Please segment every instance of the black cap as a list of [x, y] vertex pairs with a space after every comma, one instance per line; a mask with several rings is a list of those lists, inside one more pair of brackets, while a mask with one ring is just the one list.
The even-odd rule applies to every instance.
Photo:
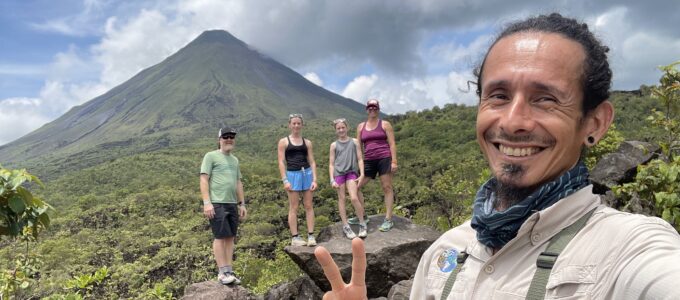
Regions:
[[234, 128], [228, 127], [223, 127], [219, 129], [218, 137], [222, 137], [222, 135], [229, 134], [237, 134], [236, 130]]

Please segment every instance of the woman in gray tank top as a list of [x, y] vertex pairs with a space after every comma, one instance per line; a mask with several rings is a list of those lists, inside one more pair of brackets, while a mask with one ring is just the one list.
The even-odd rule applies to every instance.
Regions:
[[338, 139], [330, 145], [329, 158], [329, 174], [333, 188], [337, 189], [338, 197], [338, 204], [340, 216], [343, 224], [343, 232], [347, 238], [352, 239], [357, 236], [348, 223], [345, 205], [345, 199], [346, 189], [349, 194], [357, 216], [362, 221], [359, 225], [359, 231], [358, 236], [364, 239], [367, 235], [367, 228], [364, 219], [364, 209], [358, 197], [358, 182], [364, 177], [364, 168], [362, 155], [359, 142], [354, 138], [350, 138], [347, 134], [348, 126], [345, 118], [334, 120], [333, 124]]

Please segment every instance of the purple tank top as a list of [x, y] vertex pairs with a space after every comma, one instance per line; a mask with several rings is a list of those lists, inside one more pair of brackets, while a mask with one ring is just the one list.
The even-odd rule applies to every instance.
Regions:
[[366, 123], [362, 128], [360, 137], [364, 147], [364, 160], [373, 160], [387, 158], [391, 156], [390, 148], [387, 139], [387, 135], [382, 126], [382, 121], [383, 120], [379, 119], [378, 124], [376, 128], [372, 130], [366, 130]]

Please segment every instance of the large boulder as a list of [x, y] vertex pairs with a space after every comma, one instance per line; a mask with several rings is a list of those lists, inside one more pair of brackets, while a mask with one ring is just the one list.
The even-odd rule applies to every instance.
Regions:
[[[380, 232], [378, 228], [385, 218], [381, 216], [371, 216], [368, 226], [368, 237], [364, 240], [365, 244], [367, 259], [366, 281], [369, 298], [383, 297], [387, 295], [393, 285], [398, 282], [410, 279], [415, 273], [421, 254], [442, 234], [432, 228], [412, 224], [408, 219], [393, 216], [394, 226], [389, 232]], [[351, 241], [345, 238], [342, 232], [342, 223], [337, 223], [322, 230], [319, 235], [317, 240], [319, 244], [329, 250], [340, 270], [342, 276], [346, 282], [350, 281], [352, 256], [351, 249]], [[330, 286], [313, 254], [314, 248], [310, 247], [288, 246], [284, 250], [301, 269], [324, 291], [330, 291]], [[358, 225], [352, 225], [353, 231], [358, 232]]]
[[264, 300], [282, 300], [286, 299], [295, 300], [321, 300], [324, 293], [308, 276], [303, 276], [291, 282], [283, 283], [275, 286], [270, 289], [264, 297]]
[[409, 300], [411, 290], [413, 282], [413, 280], [405, 280], [399, 282], [393, 286], [392, 287], [389, 292], [387, 298], [389, 300]]
[[186, 300], [254, 300], [259, 298], [253, 295], [252, 295], [250, 291], [241, 286], [225, 286], [216, 281], [204, 281], [206, 282], [195, 283], [185, 288], [184, 295], [181, 299]]
[[594, 186], [594, 192], [600, 194], [605, 194], [613, 186], [633, 181], [637, 173], [637, 166], [645, 164], [658, 156], [659, 146], [645, 142], [633, 141], [623, 141], [616, 152], [608, 154], [602, 157], [590, 173], [590, 178]]

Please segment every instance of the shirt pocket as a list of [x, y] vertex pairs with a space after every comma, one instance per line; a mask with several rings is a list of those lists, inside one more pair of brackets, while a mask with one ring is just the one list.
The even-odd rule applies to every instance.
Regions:
[[597, 269], [595, 265], [569, 265], [551, 274], [546, 287], [546, 299], [574, 300], [577, 299], [591, 299], [592, 290], [594, 285], [597, 281]]

